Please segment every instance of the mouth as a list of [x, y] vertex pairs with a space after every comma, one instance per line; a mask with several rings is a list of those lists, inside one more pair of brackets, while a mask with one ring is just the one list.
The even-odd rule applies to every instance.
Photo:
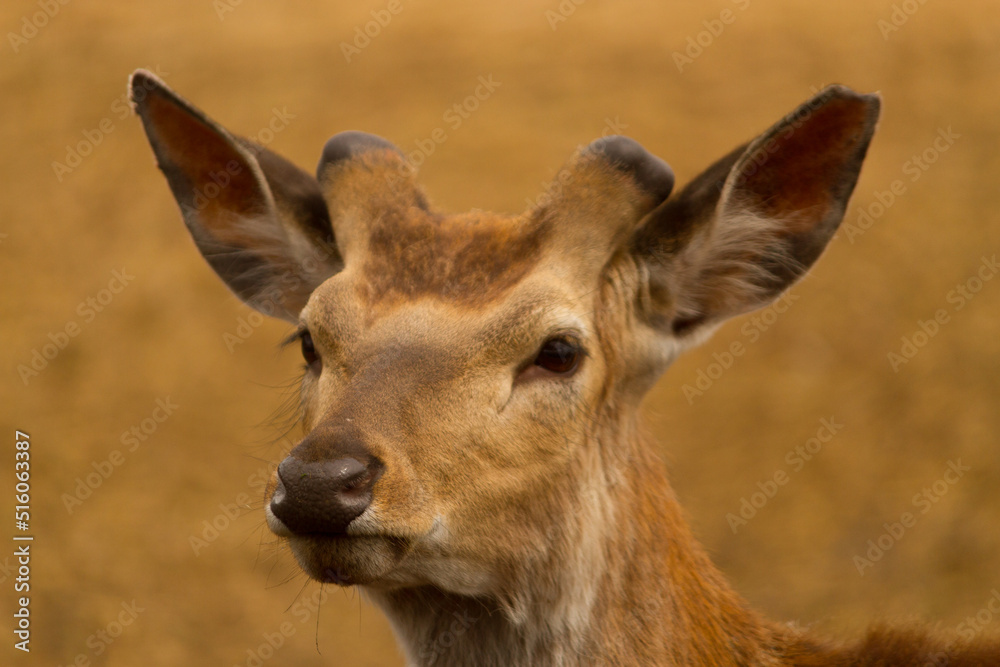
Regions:
[[299, 564], [308, 576], [323, 583], [332, 583], [343, 586], [360, 585], [372, 585], [386, 579], [408, 552], [407, 542], [399, 538], [375, 536], [342, 536], [306, 535], [289, 538], [289, 544]]
[[267, 505], [266, 518], [268, 526], [275, 535], [286, 539], [300, 567], [311, 578], [323, 583], [331, 583], [344, 586], [377, 584], [388, 578], [410, 550], [412, 543], [411, 539], [385, 534], [355, 534], [295, 533], [276, 517]]

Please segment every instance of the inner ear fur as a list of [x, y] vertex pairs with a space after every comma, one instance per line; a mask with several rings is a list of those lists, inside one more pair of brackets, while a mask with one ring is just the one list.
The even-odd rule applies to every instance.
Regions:
[[263, 312], [295, 322], [313, 289], [343, 266], [335, 243], [328, 210], [316, 179], [277, 154], [234, 135], [171, 90], [153, 74], [140, 69], [131, 76], [129, 87], [130, 99], [142, 122], [157, 160], [180, 207], [186, 226], [203, 256], [222, 279], [243, 301]]
[[805, 274], [825, 248], [841, 222], [879, 117], [880, 97], [858, 94], [843, 86], [829, 86], [755, 139], [720, 159], [649, 215], [631, 241], [631, 252], [647, 269], [649, 293], [646, 316], [653, 325], [680, 335], [767, 304]]

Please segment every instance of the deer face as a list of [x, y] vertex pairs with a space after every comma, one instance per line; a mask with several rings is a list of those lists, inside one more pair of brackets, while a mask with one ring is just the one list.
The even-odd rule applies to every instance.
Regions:
[[639, 399], [680, 350], [705, 337], [721, 320], [768, 303], [804, 273], [820, 254], [842, 218], [878, 116], [878, 98], [831, 87], [750, 143], [719, 161], [672, 198], [673, 174], [666, 164], [623, 136], [598, 140], [573, 156], [540, 206], [514, 217], [479, 212], [448, 216], [432, 209], [398, 150], [378, 137], [353, 132], [337, 135], [326, 144], [315, 179], [268, 151], [230, 134], [141, 70], [133, 76], [134, 103], [200, 252], [235, 293], [256, 309], [294, 322], [305, 363], [302, 392], [305, 436], [278, 466], [268, 488], [266, 514], [270, 530], [287, 539], [303, 569], [317, 580], [387, 589], [428, 585], [469, 596], [496, 593], [525, 572], [525, 564], [553, 559], [558, 544], [584, 540], [613, 527], [615, 488], [628, 457], [615, 448], [622, 431], [632, 429]]
[[346, 269], [317, 289], [302, 312], [300, 330], [308, 363], [303, 387], [307, 435], [276, 470], [267, 511], [269, 527], [288, 539], [303, 568], [315, 578], [329, 581], [401, 586], [431, 583], [466, 593], [484, 592], [508, 562], [522, 559], [544, 535], [559, 504], [546, 497], [572, 482], [568, 469], [587, 437], [587, 416], [598, 401], [604, 364], [590, 309], [580, 306], [580, 296], [552, 288], [550, 272], [540, 268], [497, 296], [496, 302], [472, 311], [451, 301], [429, 297], [390, 306], [365, 298], [371, 277]]
[[[319, 580], [386, 586], [436, 585], [470, 594], [496, 589], [496, 579], [551, 541], [551, 527], [579, 487], [576, 466], [587, 456], [592, 424], [608, 378], [608, 352], [596, 314], [600, 311], [602, 268], [610, 259], [612, 243], [595, 235], [591, 249], [583, 233], [605, 236], [633, 227], [654, 202], [668, 195], [673, 179], [667, 166], [647, 156], [657, 178], [644, 185], [609, 161], [607, 151], [633, 146], [626, 140], [595, 145], [571, 165], [574, 185], [552, 203], [518, 217], [479, 213], [447, 217], [431, 210], [407, 173], [398, 153], [367, 136], [336, 136], [328, 145], [319, 171], [345, 266], [314, 290], [297, 318], [307, 367], [303, 390], [308, 435], [278, 468], [270, 495], [268, 522], [274, 532], [287, 538], [304, 569]], [[590, 197], [596, 187], [612, 196]]]

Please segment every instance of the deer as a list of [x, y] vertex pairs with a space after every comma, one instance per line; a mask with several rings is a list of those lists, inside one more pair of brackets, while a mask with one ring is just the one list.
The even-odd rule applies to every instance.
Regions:
[[521, 214], [445, 213], [433, 207], [401, 150], [383, 138], [357, 131], [340, 132], [324, 144], [315, 177], [274, 152], [228, 131], [145, 70], [136, 70], [129, 80], [130, 99], [197, 249], [235, 296], [261, 313], [290, 322], [303, 357], [300, 417], [304, 436], [273, 469], [264, 498], [265, 525], [288, 546], [305, 575], [321, 583], [357, 588], [387, 616], [409, 666], [755, 665], [1000, 665], [1000, 649], [981, 638], [961, 643], [919, 628], [876, 625], [861, 639], [844, 643], [762, 617], [733, 590], [691, 533], [659, 455], [639, 419], [639, 401], [679, 353], [702, 342], [726, 320], [770, 304], [804, 276], [826, 248], [843, 218], [879, 119], [881, 97], [837, 85], [826, 87], [751, 141], [733, 149], [674, 194], [674, 174], [668, 164], [625, 136], [606, 136], [578, 149], [537, 203]]

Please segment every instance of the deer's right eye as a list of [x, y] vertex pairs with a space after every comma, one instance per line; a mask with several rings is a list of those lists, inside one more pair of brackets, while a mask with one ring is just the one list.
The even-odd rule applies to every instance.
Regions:
[[567, 375], [576, 370], [582, 352], [578, 345], [568, 340], [561, 338], [554, 338], [545, 342], [534, 361], [534, 365], [556, 374]]
[[303, 331], [300, 336], [302, 356], [308, 366], [312, 368], [318, 366], [320, 360], [317, 352], [316, 352], [313, 340], [309, 331]]

